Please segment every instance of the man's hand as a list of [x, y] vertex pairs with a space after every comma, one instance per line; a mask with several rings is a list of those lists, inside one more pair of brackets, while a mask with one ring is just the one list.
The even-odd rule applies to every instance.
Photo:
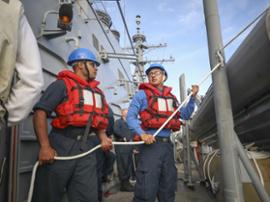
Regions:
[[139, 150], [135, 149], [133, 149], [133, 154], [139, 154]]
[[56, 151], [51, 147], [49, 146], [43, 146], [40, 148], [39, 155], [39, 163], [40, 165], [49, 164], [53, 163], [54, 159], [55, 155], [56, 157], [57, 155]]
[[99, 131], [99, 138], [101, 143], [101, 147], [103, 151], [107, 151], [111, 149], [112, 149], [112, 142], [111, 138], [107, 137], [106, 133], [104, 132], [106, 131]]
[[195, 97], [199, 91], [199, 86], [197, 85], [192, 85], [192, 90], [191, 90], [193, 98], [194, 97]]
[[141, 137], [142, 141], [143, 141], [147, 144], [151, 144], [155, 142], [156, 141], [154, 136], [151, 134], [142, 134]]

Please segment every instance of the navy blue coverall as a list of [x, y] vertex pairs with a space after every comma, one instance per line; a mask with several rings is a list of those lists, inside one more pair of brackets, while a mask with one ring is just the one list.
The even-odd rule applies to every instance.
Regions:
[[[132, 163], [132, 153], [133, 147], [129, 145], [123, 146], [125, 145], [116, 145], [115, 147], [117, 164], [118, 174], [120, 182], [124, 183], [124, 181], [128, 182], [130, 177], [131, 177], [132, 168], [133, 164]], [[126, 122], [123, 118], [119, 118], [121, 119], [116, 120], [114, 127], [114, 134], [117, 142], [118, 141], [123, 142], [130, 141], [132, 138], [132, 134]]]
[[[162, 129], [156, 137], [156, 143], [149, 145], [142, 145], [140, 148], [138, 163], [136, 174], [136, 182], [135, 191], [134, 195], [133, 202], [155, 202], [156, 198], [161, 202], [174, 202], [176, 189], [177, 185], [177, 171], [174, 160], [173, 150], [173, 146], [170, 140], [171, 129]], [[138, 118], [139, 112], [140, 112], [147, 108], [148, 104], [145, 92], [143, 90], [139, 90], [134, 96], [128, 110], [127, 118], [127, 122], [129, 126], [133, 133], [140, 135], [145, 134], [153, 134], [158, 130], [156, 129], [143, 130], [140, 125], [140, 122]], [[192, 96], [190, 100], [186, 106], [180, 109], [181, 119], [189, 119], [194, 110], [195, 105], [195, 101]]]
[[[102, 182], [104, 177], [107, 177], [107, 175], [113, 172], [113, 165], [115, 161], [115, 157], [113, 153], [109, 151], [103, 151], [102, 149], [98, 149], [99, 150], [96, 150], [97, 169], [98, 191], [98, 198], [99, 202], [102, 202], [103, 194], [102, 186]], [[109, 106], [109, 124], [106, 130], [106, 135], [109, 137], [111, 137], [113, 133], [114, 123], [114, 118], [112, 109]], [[95, 145], [99, 145], [100, 143], [100, 141], [98, 137], [96, 137], [95, 144]]]

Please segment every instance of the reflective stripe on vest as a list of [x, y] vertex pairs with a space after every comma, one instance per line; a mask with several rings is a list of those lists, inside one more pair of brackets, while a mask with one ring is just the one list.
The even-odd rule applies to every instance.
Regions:
[[157, 99], [158, 103], [158, 111], [166, 111], [164, 112], [168, 111], [172, 112], [174, 111], [173, 104], [173, 99], [169, 98], [159, 98]]
[[[172, 113], [176, 110], [179, 105], [179, 104], [176, 98], [172, 93], [171, 95], [171, 88], [165, 86], [163, 87], [163, 91], [161, 92], [156, 88], [148, 83], [144, 83], [139, 86], [139, 89], [144, 90], [145, 93], [147, 98], [148, 105], [146, 109], [140, 112], [140, 116], [142, 124], [141, 125], [143, 129], [156, 129], [163, 125], [163, 124]], [[165, 127], [165, 128], [170, 129], [174, 131], [176, 131], [180, 129], [181, 122], [180, 121], [180, 113], [178, 112], [168, 123]]]
[[58, 78], [64, 80], [67, 90], [68, 99], [63, 102], [57, 106], [56, 111], [57, 117], [52, 120], [52, 125], [57, 128], [64, 128], [68, 126], [75, 126], [82, 127], [86, 126], [88, 119], [91, 118], [91, 127], [97, 129], [106, 129], [108, 124], [108, 116], [109, 112], [108, 105], [102, 92], [97, 86], [100, 83], [96, 81], [87, 82], [78, 77], [77, 75], [70, 71], [63, 71], [59, 73]]

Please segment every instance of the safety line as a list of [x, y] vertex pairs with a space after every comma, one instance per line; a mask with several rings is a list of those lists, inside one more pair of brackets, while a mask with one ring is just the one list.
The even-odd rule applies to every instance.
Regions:
[[234, 37], [228, 42], [224, 45], [222, 49], [224, 49], [229, 45], [237, 38], [244, 32], [253, 24], [264, 14], [265, 14], [265, 13], [269, 8], [269, 7], [266, 9], [261, 13], [251, 22], [237, 34], [236, 35], [235, 37]]
[[[192, 93], [190, 93], [179, 106], [170, 116], [163, 124], [154, 134], [153, 136], [155, 137], [166, 125], [176, 114], [185, 103], [189, 100], [192, 95]], [[221, 63], [219, 63], [204, 77], [203, 78], [199, 83], [198, 86], [199, 86], [206, 81], [207, 78], [219, 67], [220, 67]]]

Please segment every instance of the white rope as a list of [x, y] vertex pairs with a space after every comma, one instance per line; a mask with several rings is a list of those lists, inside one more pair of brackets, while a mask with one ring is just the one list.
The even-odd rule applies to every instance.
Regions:
[[[96, 150], [101, 147], [101, 145], [97, 145], [97, 146], [93, 148], [88, 151], [77, 155], [71, 156], [55, 156], [54, 159], [57, 160], [72, 160], [76, 159], [81, 158], [95, 151]], [[31, 179], [31, 182], [29, 190], [27, 202], [31, 202], [33, 193], [35, 177], [36, 175], [36, 171], [39, 163], [37, 162], [36, 162], [33, 168]], [[153, 136], [156, 136], [175, 115], [185, 103], [190, 98], [192, 94], [190, 93], [182, 103], [171, 115], [163, 124], [155, 133]], [[113, 145], [137, 145], [144, 144], [144, 141], [140, 141], [136, 142], [112, 142]], [[198, 87], [199, 86], [206, 81], [207, 78], [219, 67], [220, 67], [221, 63], [219, 63], [198, 83]]]
[[203, 163], [203, 171], [204, 179], [206, 180], [207, 179], [206, 174], [206, 165], [208, 160], [211, 155], [217, 151], [218, 150], [214, 150], [214, 151], [209, 152], [206, 157]]
[[36, 174], [37, 169], [39, 164], [38, 160], [34, 165], [32, 172], [30, 186], [28, 194], [28, 197], [27, 202], [31, 202], [32, 201], [32, 197], [33, 193], [34, 185]]
[[249, 152], [248, 150], [248, 152], [251, 157], [253, 161], [259, 176], [261, 182], [264, 187], [264, 180], [260, 169], [257, 163], [257, 161], [252, 153], [253, 152]]
[[[98, 145], [93, 148], [89, 150], [88, 151], [77, 155], [69, 156], [55, 156], [54, 159], [57, 160], [72, 160], [76, 159], [81, 158], [93, 152], [101, 147], [101, 145]], [[35, 179], [36, 173], [39, 164], [38, 160], [34, 165], [32, 173], [30, 186], [28, 196], [27, 202], [31, 202], [33, 193]], [[144, 144], [144, 141], [140, 141], [136, 142], [112, 142], [113, 145], [137, 145]]]
[[[153, 136], [155, 137], [166, 125], [176, 114], [185, 103], [189, 100], [192, 95], [192, 94], [191, 92], [179, 106], [170, 116], [162, 125], [154, 134]], [[209, 76], [219, 67], [220, 67], [221, 63], [218, 63], [207, 75], [206, 74], [204, 78], [203, 76], [203, 79], [198, 83], [198, 87], [199, 86], [206, 81]]]
[[258, 174], [261, 182], [264, 187], [264, 179], [261, 171], [257, 162], [258, 159], [266, 159], [270, 157], [270, 154], [265, 152], [248, 151], [247, 150], [248, 157], [252, 159], [253, 161]]
[[[261, 182], [264, 187], [264, 179], [261, 171], [257, 162], [258, 159], [265, 159], [270, 158], [270, 153], [268, 152], [264, 152], [248, 151], [246, 150], [247, 153], [249, 158], [253, 160], [256, 170], [259, 176]], [[219, 150], [215, 150], [211, 152], [207, 155], [207, 156], [203, 164], [203, 170], [204, 178], [209, 180], [210, 184], [212, 189], [215, 189], [214, 178], [214, 174], [212, 178], [211, 179], [210, 172], [210, 168], [211, 162], [216, 154], [217, 154]], [[207, 166], [207, 171], [206, 168], [206, 164]], [[207, 173], [207, 178], [206, 175], [206, 171]], [[210, 160], [209, 158], [210, 156], [211, 156]], [[209, 159], [209, 161], [207, 160]]]
[[214, 192], [215, 189], [214, 180], [214, 174], [213, 172], [213, 177], [211, 180], [210, 171], [210, 166], [212, 161], [217, 154], [219, 150], [216, 150], [210, 159], [209, 159], [207, 168], [208, 170], [207, 171], [208, 177], [211, 187], [211, 188]]

